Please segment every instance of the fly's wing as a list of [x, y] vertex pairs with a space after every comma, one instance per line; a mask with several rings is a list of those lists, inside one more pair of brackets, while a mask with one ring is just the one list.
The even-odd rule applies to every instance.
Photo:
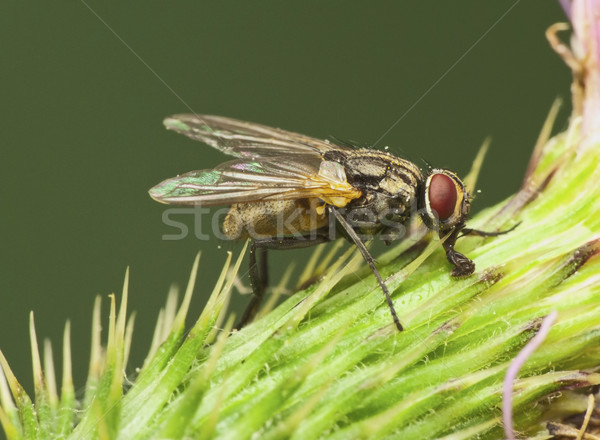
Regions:
[[335, 162], [324, 162], [319, 158], [312, 155], [296, 155], [292, 157], [276, 156], [259, 161], [245, 160], [236, 160], [225, 163], [212, 170], [193, 171], [164, 181], [150, 190], [151, 197], [160, 202], [170, 204], [211, 206], [277, 200], [286, 200], [304, 198], [319, 198], [336, 201], [336, 206], [344, 206], [348, 201], [360, 197], [361, 193], [347, 182], [343, 168]]
[[262, 125], [219, 116], [187, 114], [179, 114], [165, 119], [163, 124], [169, 129], [205, 143], [227, 154], [235, 157], [256, 159], [261, 158], [294, 154], [307, 154], [321, 157], [329, 150], [351, 150], [347, 147], [333, 144], [325, 140], [321, 140], [295, 133]]

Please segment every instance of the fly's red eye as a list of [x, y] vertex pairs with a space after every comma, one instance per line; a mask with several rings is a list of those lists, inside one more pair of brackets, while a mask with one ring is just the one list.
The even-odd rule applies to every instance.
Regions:
[[436, 212], [440, 220], [447, 220], [454, 212], [458, 196], [455, 184], [451, 178], [444, 174], [436, 174], [432, 176], [429, 187], [429, 200], [431, 209]]

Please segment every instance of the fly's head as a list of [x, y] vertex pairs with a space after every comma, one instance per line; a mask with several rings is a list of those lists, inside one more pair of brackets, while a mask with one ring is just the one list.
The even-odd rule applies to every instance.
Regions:
[[419, 200], [419, 210], [422, 220], [428, 228], [439, 232], [440, 236], [452, 231], [463, 228], [465, 221], [470, 209], [470, 203], [469, 196], [462, 181], [453, 172], [442, 169], [433, 169], [427, 177], [421, 189]]

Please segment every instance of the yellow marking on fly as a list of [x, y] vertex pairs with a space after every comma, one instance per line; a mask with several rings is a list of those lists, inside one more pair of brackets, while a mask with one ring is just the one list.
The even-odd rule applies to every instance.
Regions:
[[[320, 196], [320, 199], [324, 201], [327, 204], [332, 205], [339, 208], [344, 207], [351, 201], [361, 196], [361, 192], [356, 190], [357, 195], [354, 197], [345, 197], [335, 196], [331, 197], [327, 196]], [[319, 207], [316, 209], [323, 208], [324, 207]], [[316, 211], [321, 214], [323, 212]]]

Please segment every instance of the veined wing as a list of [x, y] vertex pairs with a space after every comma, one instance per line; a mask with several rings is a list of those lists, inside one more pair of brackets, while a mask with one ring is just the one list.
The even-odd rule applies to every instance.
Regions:
[[277, 200], [286, 200], [304, 198], [321, 198], [327, 203], [340, 207], [345, 206], [348, 202], [361, 196], [361, 191], [353, 187], [348, 183], [342, 166], [334, 162], [323, 161], [310, 155], [298, 155], [293, 157], [273, 157], [263, 161], [238, 160], [227, 162], [211, 170], [193, 171], [164, 181], [150, 190], [151, 197], [159, 202], [172, 204], [209, 206]]
[[326, 140], [320, 140], [308, 136], [262, 125], [219, 116], [187, 114], [178, 114], [165, 119], [164, 124], [166, 128], [203, 142], [231, 156], [255, 158], [268, 157], [295, 154], [312, 154], [320, 157], [329, 150], [349, 150], [349, 147], [333, 144]]

